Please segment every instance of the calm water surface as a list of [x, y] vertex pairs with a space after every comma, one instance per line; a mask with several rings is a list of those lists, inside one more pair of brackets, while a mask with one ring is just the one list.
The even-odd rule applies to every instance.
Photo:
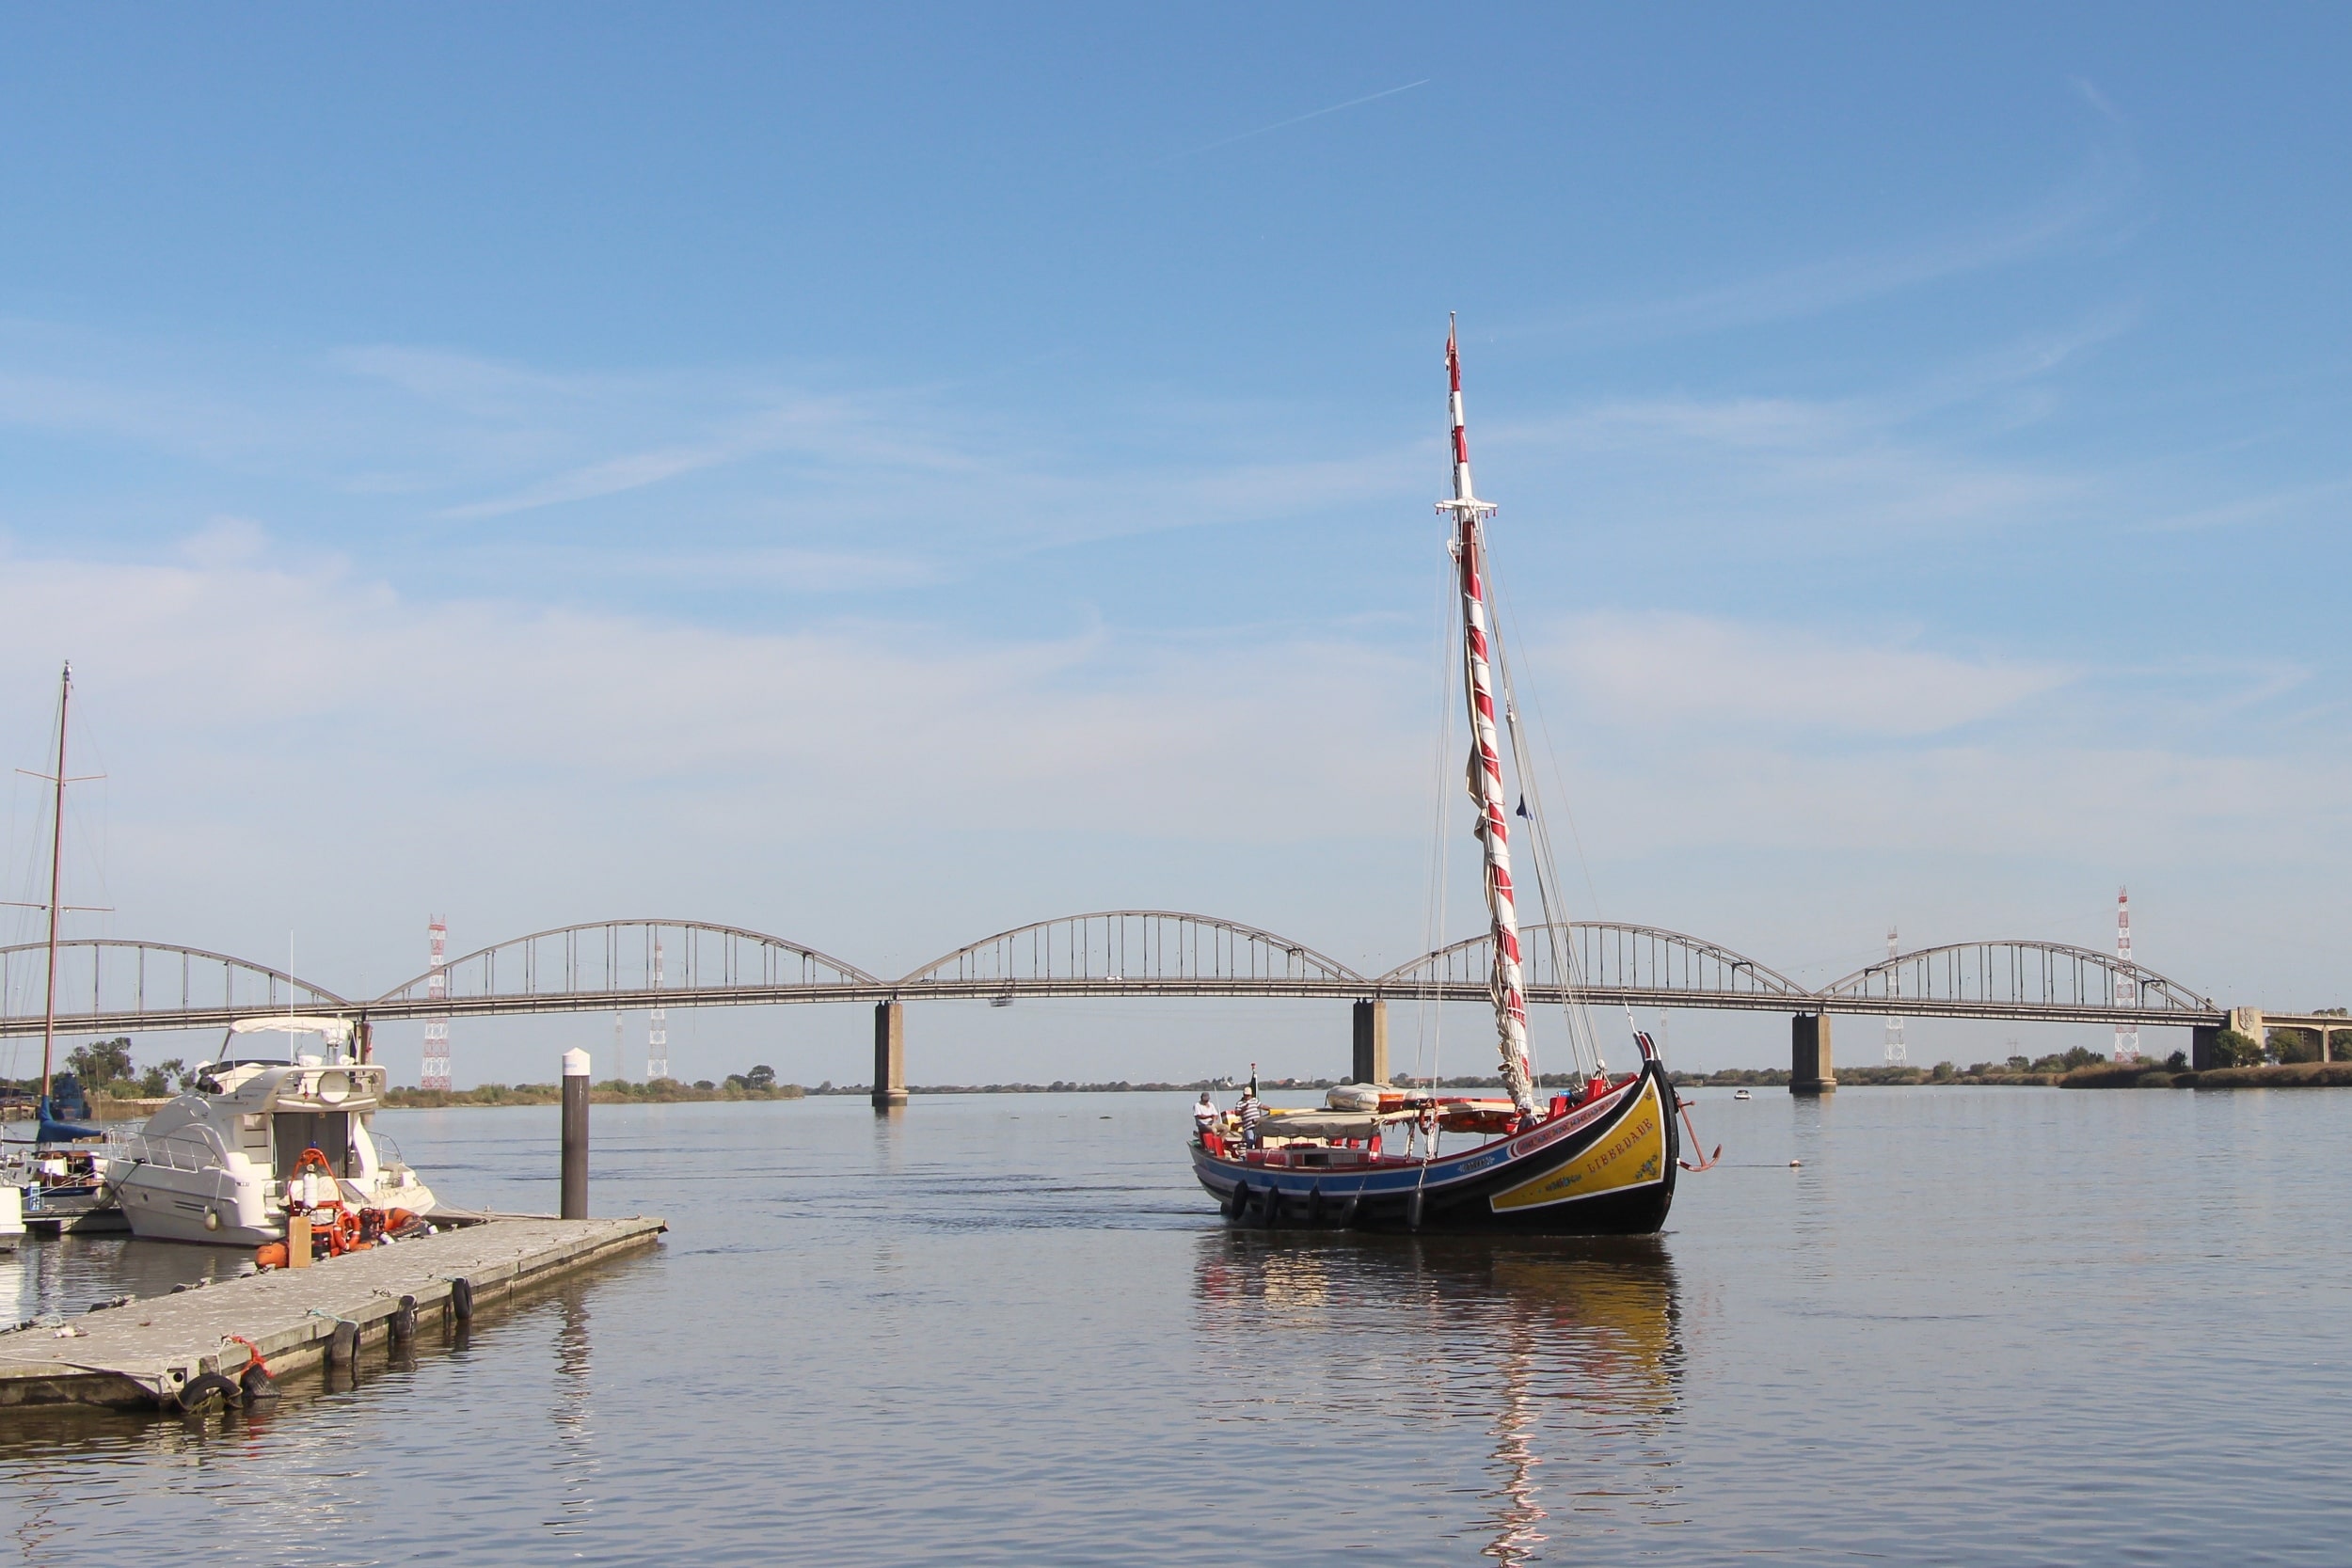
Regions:
[[[1826, 1103], [1700, 1095], [1701, 1133], [1728, 1146], [1722, 1168], [1685, 1180], [1668, 1234], [1650, 1243], [1423, 1243], [1230, 1232], [1189, 1181], [1184, 1095], [930, 1099], [885, 1121], [855, 1101], [596, 1109], [595, 1202], [601, 1212], [663, 1212], [675, 1228], [658, 1254], [616, 1265], [392, 1367], [372, 1356], [357, 1389], [305, 1389], [271, 1414], [179, 1421], [0, 1418], [0, 1478], [13, 1518], [3, 1550], [28, 1563], [1010, 1563], [1509, 1562], [2340, 1563], [2352, 1557], [2352, 1492], [2344, 1455], [2352, 1361], [2342, 1329], [2352, 1095], [1851, 1088]], [[554, 1110], [388, 1113], [384, 1124], [452, 1200], [545, 1210], [554, 1202]], [[0, 1263], [21, 1316], [235, 1266], [236, 1255], [148, 1243], [69, 1240]]]

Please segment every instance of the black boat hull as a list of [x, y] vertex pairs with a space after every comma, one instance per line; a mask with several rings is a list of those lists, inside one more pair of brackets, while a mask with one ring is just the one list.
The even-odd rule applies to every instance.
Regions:
[[1637, 1234], [1660, 1230], [1671, 1208], [1680, 1151], [1673, 1089], [1659, 1063], [1650, 1059], [1637, 1076], [1598, 1101], [1517, 1135], [1432, 1162], [1313, 1168], [1256, 1164], [1195, 1146], [1193, 1157], [1197, 1178], [1236, 1224], [1281, 1227], [1331, 1227], [1418, 1233]]

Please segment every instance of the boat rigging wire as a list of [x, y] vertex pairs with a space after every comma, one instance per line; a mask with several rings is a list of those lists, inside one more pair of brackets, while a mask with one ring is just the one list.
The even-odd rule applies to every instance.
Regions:
[[[1606, 1073], [1605, 1056], [1581, 995], [1583, 977], [1574, 949], [1565, 934], [1567, 910], [1561, 895], [1541, 786], [1524, 734], [1509, 657], [1502, 591], [1497, 586], [1494, 595], [1491, 635], [1503, 702], [1504, 727], [1510, 740], [1515, 773], [1520, 785], [1524, 816], [1529, 825], [1537, 892], [1555, 975], [1565, 993], [1562, 1005], [1572, 1055], [1580, 1071]], [[1489, 551], [1487, 576], [1491, 583], [1495, 577]]]
[[[1595, 918], [1598, 918], [1603, 907], [1572, 805], [1565, 798], [1565, 788], [1561, 810], [1567, 822], [1581, 874], [1584, 881]], [[1556, 779], [1565, 780], [1552, 739], [1552, 729], [1545, 716], [1539, 691], [1533, 697], [1534, 722], [1543, 742], [1544, 756]], [[1544, 840], [1539, 861], [1539, 872], [1549, 866], [1556, 879], [1556, 863], [1549, 846], [1549, 821], [1538, 823], [1538, 831]], [[1516, 758], [1522, 764], [1524, 777], [1534, 770], [1524, 768], [1527, 760], [1518, 729], [1518, 712], [1515, 699], [1512, 714]], [[1497, 610], [1516, 615], [1516, 609], [1508, 604], [1508, 584], [1496, 587]], [[1641, 1028], [1629, 1004], [1622, 1004], [1629, 1033], [1638, 1038]], [[1606, 1070], [1600, 1063], [1597, 1031], [1593, 1037], [1597, 1070]], [[1588, 1029], [1593, 1028], [1588, 1012], [1585, 1020]], [[1581, 974], [1575, 976], [1581, 985]], [[1539, 896], [1544, 891], [1539, 881]]]
[[[1423, 953], [1434, 953], [1444, 944], [1450, 840], [1447, 830], [1454, 696], [1453, 651], [1455, 636], [1453, 603], [1454, 581], [1450, 551], [1437, 572], [1439, 683], [1438, 691], [1440, 720], [1433, 780], [1431, 849], [1428, 895], [1424, 901]], [[1431, 964], [1416, 1012], [1416, 1069], [1426, 1091], [1434, 1093], [1442, 1032], [1442, 990], [1438, 965]]]

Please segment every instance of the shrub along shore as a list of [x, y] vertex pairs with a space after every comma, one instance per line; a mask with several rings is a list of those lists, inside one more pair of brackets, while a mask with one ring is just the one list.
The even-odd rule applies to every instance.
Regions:
[[[707, 1080], [689, 1084], [667, 1078], [641, 1084], [616, 1078], [593, 1085], [591, 1091], [592, 1103], [688, 1103], [692, 1102], [801, 1100], [806, 1091], [799, 1085], [774, 1083], [771, 1073], [765, 1082], [753, 1081], [760, 1069], [755, 1068], [753, 1075], [733, 1074], [721, 1084]], [[513, 1085], [484, 1085], [465, 1091], [397, 1087], [389, 1088], [383, 1103], [389, 1108], [448, 1108], [482, 1106], [554, 1104], [562, 1101], [560, 1084], [520, 1084]]]

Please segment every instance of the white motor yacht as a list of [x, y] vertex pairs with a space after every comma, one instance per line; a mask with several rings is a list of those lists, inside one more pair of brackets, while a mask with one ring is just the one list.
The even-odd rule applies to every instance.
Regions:
[[[336, 1197], [352, 1210], [403, 1210], [421, 1216], [436, 1208], [436, 1197], [371, 1123], [388, 1084], [387, 1069], [356, 1059], [350, 1020], [284, 1015], [238, 1021], [231, 1026], [219, 1059], [197, 1069], [196, 1087], [158, 1110], [108, 1164], [108, 1182], [135, 1234], [141, 1237], [252, 1247], [285, 1239], [289, 1197], [312, 1205]], [[268, 1054], [255, 1037], [276, 1033], [294, 1036], [282, 1055]], [[328, 1179], [306, 1153], [316, 1149], [336, 1189], [323, 1192]]]

